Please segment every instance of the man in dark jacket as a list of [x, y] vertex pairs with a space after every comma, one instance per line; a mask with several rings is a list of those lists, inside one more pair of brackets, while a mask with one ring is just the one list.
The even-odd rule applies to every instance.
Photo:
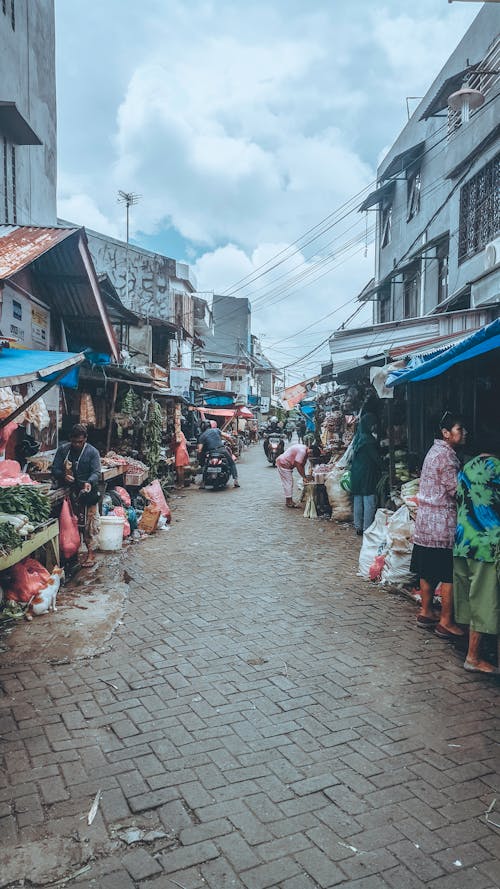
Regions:
[[354, 519], [354, 524], [357, 534], [361, 535], [372, 524], [377, 506], [377, 499], [376, 490], [381, 474], [381, 462], [378, 444], [373, 432], [376, 427], [376, 417], [370, 412], [361, 417], [353, 443], [353, 454], [350, 472], [351, 480], [351, 490], [353, 495]]
[[70, 443], [65, 443], [57, 449], [52, 468], [52, 475], [61, 484], [66, 484], [70, 485], [73, 504], [76, 513], [82, 515], [83, 535], [88, 552], [84, 565], [88, 566], [93, 564], [95, 560], [95, 551], [98, 545], [99, 525], [99, 516], [98, 507], [99, 493], [97, 487], [101, 472], [100, 455], [96, 448], [89, 444], [87, 440], [87, 430], [84, 425], [76, 424], [71, 431]]
[[[223, 432], [217, 427], [211, 427], [209, 421], [203, 421], [202, 426], [202, 432], [198, 439], [197, 447], [198, 457], [202, 467], [210, 451], [224, 447], [233, 480], [233, 485], [236, 489], [240, 487], [237, 468], [231, 451], [229, 445], [225, 442], [230, 442], [231, 436]], [[205, 488], [202, 475], [202, 481], [199, 487]]]

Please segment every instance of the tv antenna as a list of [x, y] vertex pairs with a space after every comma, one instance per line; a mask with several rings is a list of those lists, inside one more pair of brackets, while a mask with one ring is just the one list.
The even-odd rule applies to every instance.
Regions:
[[126, 208], [126, 243], [129, 244], [129, 213], [130, 207], [137, 204], [143, 196], [136, 193], [119, 190], [118, 193], [118, 203], [125, 204]]

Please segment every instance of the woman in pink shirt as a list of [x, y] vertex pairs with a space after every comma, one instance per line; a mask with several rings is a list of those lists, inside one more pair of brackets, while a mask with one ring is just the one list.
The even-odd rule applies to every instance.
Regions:
[[[455, 623], [453, 617], [453, 547], [457, 522], [457, 479], [460, 466], [456, 451], [465, 441], [466, 431], [460, 418], [447, 411], [440, 422], [441, 438], [435, 440], [424, 461], [421, 474], [410, 570], [419, 576], [422, 605], [416, 622], [419, 626], [433, 628], [438, 636], [447, 639], [463, 635], [462, 631]], [[435, 589], [439, 583], [442, 605], [440, 621], [435, 617], [432, 606]]]
[[292, 497], [293, 485], [293, 469], [295, 468], [302, 477], [306, 479], [305, 464], [312, 453], [312, 449], [302, 444], [294, 444], [287, 449], [284, 453], [277, 458], [276, 464], [281, 479], [286, 500], [286, 506], [292, 509], [294, 505]]

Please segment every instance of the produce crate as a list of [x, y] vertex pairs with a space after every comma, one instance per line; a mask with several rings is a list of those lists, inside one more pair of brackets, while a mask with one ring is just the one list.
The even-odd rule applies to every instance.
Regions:
[[148, 470], [135, 470], [130, 470], [125, 473], [125, 486], [138, 486], [148, 479]]

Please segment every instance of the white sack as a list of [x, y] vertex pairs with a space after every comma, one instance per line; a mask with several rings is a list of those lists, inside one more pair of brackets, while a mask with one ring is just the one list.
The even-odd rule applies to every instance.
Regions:
[[325, 485], [330, 505], [332, 509], [332, 520], [340, 522], [347, 522], [352, 520], [352, 510], [351, 495], [341, 487], [340, 482], [345, 470], [337, 465], [336, 465], [326, 478]]
[[378, 509], [375, 515], [374, 521], [364, 533], [362, 545], [359, 557], [358, 575], [369, 581], [369, 570], [376, 557], [386, 553], [388, 545], [387, 526], [388, 521], [393, 514], [390, 510]]
[[410, 571], [410, 564], [413, 545], [412, 541], [415, 524], [406, 505], [404, 505], [393, 514], [387, 525], [388, 551], [381, 579], [382, 583], [389, 584], [404, 584], [409, 582], [413, 579], [413, 575]]

